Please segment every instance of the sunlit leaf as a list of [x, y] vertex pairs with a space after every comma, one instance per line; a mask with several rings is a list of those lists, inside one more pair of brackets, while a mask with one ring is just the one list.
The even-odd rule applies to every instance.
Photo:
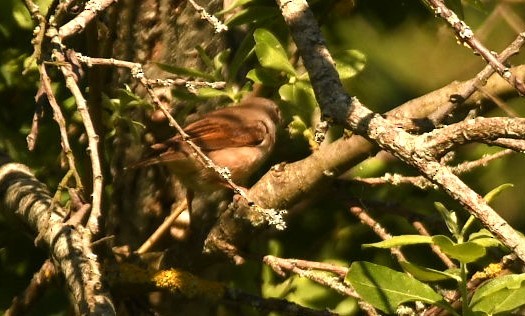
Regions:
[[212, 81], [216, 79], [211, 75], [200, 71], [195, 69], [188, 68], [175, 66], [162, 63], [155, 63], [158, 67], [167, 72], [181, 76], [184, 76], [200, 78], [201, 78]]
[[442, 235], [437, 235], [432, 237], [432, 240], [435, 245], [439, 246], [442, 251], [449, 256], [458, 260], [464, 263], [472, 262], [482, 257], [486, 254], [486, 249], [478, 244], [473, 242], [466, 242], [458, 244], [454, 242], [446, 236]]
[[242, 10], [241, 10], [228, 19], [225, 24], [229, 27], [250, 23], [259, 22], [259, 23], [269, 19], [277, 17], [280, 13], [277, 7], [263, 6], [251, 6], [247, 8]]
[[227, 97], [233, 100], [234, 99], [230, 98], [230, 93], [226, 91], [212, 88], [208, 87], [202, 87], [204, 88], [199, 88], [197, 91], [197, 95], [202, 98], [210, 98], [223, 97]]
[[314, 110], [318, 107], [313, 90], [310, 83], [308, 81], [298, 80], [294, 82], [284, 85], [279, 88], [279, 94], [282, 100], [288, 103], [291, 106], [282, 109], [284, 119], [285, 118], [290, 118], [294, 115], [299, 115], [304, 122], [309, 126], [311, 125], [311, 120]]
[[24, 6], [19, 3], [17, 3], [14, 7], [13, 12], [12, 10], [12, 15], [14, 19], [17, 23], [19, 27], [29, 30], [33, 28], [33, 23], [31, 18], [27, 10]]
[[336, 64], [336, 68], [338, 72], [341, 79], [345, 80], [349, 79], [353, 77], [364, 69], [366, 61], [366, 56], [361, 52], [357, 50], [344, 50], [333, 54], [333, 57]]
[[495, 247], [502, 246], [501, 242], [492, 235], [489, 231], [485, 229], [481, 229], [480, 231], [473, 233], [469, 236], [469, 241], [472, 242], [476, 243], [486, 248], [489, 247]]
[[353, 262], [346, 277], [346, 281], [350, 282], [352, 286], [361, 297], [367, 302], [384, 312], [391, 314], [395, 313], [397, 306], [405, 302], [418, 301], [434, 304], [442, 301], [442, 297], [429, 286], [405, 274], [386, 267], [367, 262]]
[[296, 115], [292, 117], [292, 121], [288, 124], [287, 128], [289, 133], [292, 137], [295, 137], [299, 135], [303, 135], [304, 131], [308, 128], [304, 122], [299, 116]]
[[474, 312], [484, 312], [491, 315], [498, 313], [508, 312], [516, 308], [525, 304], [525, 287], [523, 282], [525, 279], [525, 274], [514, 274], [497, 277], [480, 286], [475, 292], [471, 300], [470, 306]]
[[427, 281], [431, 282], [436, 281], [442, 281], [452, 279], [459, 281], [462, 281], [459, 275], [459, 271], [441, 271], [425, 267], [415, 264], [411, 262], [403, 261], [399, 261], [400, 264], [403, 269], [417, 279], [421, 281]]
[[399, 236], [395, 236], [389, 239], [380, 242], [368, 244], [361, 245], [364, 247], [387, 248], [398, 247], [408, 245], [423, 244], [427, 244], [432, 243], [432, 237], [428, 236], [416, 235], [403, 235]]
[[225, 79], [223, 78], [222, 77], [222, 71], [228, 64], [231, 51], [228, 49], [226, 49], [217, 54], [213, 59], [213, 66], [215, 71], [214, 74], [216, 78], [216, 80], [219, 79]]
[[491, 203], [494, 199], [497, 196], [503, 191], [509, 188], [515, 187], [514, 186], [514, 185], [510, 183], [505, 183], [493, 189], [488, 193], [484, 196], [484, 200], [488, 203]]
[[274, 70], [266, 68], [258, 67], [255, 68], [250, 70], [246, 76], [249, 79], [256, 83], [260, 83], [266, 86], [275, 86], [279, 84], [279, 82], [278, 73]]
[[454, 236], [458, 236], [458, 235], [460, 231], [457, 218], [456, 213], [453, 211], [448, 210], [443, 204], [439, 202], [435, 202], [434, 205], [444, 220], [448, 229]]
[[292, 76], [296, 76], [295, 70], [289, 61], [287, 54], [280, 42], [272, 33], [264, 29], [257, 29], [254, 33], [254, 38], [256, 43], [255, 48], [256, 54], [261, 65], [268, 68], [282, 71]]

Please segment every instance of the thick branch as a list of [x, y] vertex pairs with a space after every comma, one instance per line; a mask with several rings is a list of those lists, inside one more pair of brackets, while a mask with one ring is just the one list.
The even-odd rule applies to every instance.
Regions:
[[92, 21], [99, 13], [104, 11], [107, 7], [118, 0], [89, 0], [85, 5], [84, 10], [73, 19], [64, 25], [60, 27], [59, 32], [60, 39], [64, 39], [72, 35], [77, 34], [83, 31], [88, 23]]
[[101, 272], [96, 257], [90, 249], [90, 233], [80, 225], [74, 226], [64, 223], [64, 211], [58, 206], [54, 204], [45, 186], [34, 177], [26, 166], [14, 163], [9, 163], [0, 167], [0, 205], [2, 210], [12, 216], [16, 214], [19, 219], [28, 224], [31, 229], [38, 233], [37, 241], [46, 246], [63, 274], [77, 314], [108, 315], [114, 315], [115, 311], [109, 296], [105, 289], [101, 280]]

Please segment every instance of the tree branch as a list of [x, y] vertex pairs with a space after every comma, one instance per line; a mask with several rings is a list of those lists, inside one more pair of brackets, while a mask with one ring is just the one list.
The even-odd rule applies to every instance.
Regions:
[[64, 222], [65, 212], [61, 207], [53, 203], [45, 185], [36, 179], [26, 166], [15, 163], [8, 163], [0, 167], [0, 204], [2, 210], [11, 216], [15, 215], [38, 234], [36, 242], [48, 248], [54, 261], [64, 276], [72, 302], [77, 314], [115, 315], [115, 311], [108, 293], [102, 283], [99, 265], [90, 247], [90, 232], [80, 225], [73, 226]]

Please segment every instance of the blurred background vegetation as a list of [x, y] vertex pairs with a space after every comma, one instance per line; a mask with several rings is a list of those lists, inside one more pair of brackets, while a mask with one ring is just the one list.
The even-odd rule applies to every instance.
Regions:
[[[315, 12], [323, 12], [319, 18], [330, 49], [334, 51], [352, 49], [360, 51], [367, 59], [364, 70], [344, 83], [350, 94], [354, 95], [375, 112], [383, 112], [454, 81], [470, 79], [486, 65], [481, 58], [459, 44], [448, 26], [429, 11], [421, 1], [359, 0], [313, 1]], [[434, 234], [445, 232], [446, 228], [436, 213], [433, 204], [437, 200], [466, 217], [465, 212], [442, 193], [431, 190], [425, 191], [407, 185], [395, 187], [388, 185], [374, 187], [349, 181], [343, 181], [326, 193], [330, 198], [311, 206], [312, 210], [292, 218], [286, 231], [253, 248], [261, 247], [278, 256], [336, 263], [344, 265], [356, 260], [366, 260], [395, 266], [387, 250], [361, 249], [361, 244], [377, 241], [377, 237], [366, 227], [362, 226], [348, 211], [345, 202], [351, 199], [365, 201], [380, 201], [393, 207], [370, 211], [394, 234], [414, 232], [404, 214], [422, 218]], [[38, 88], [38, 74], [34, 67], [22, 74], [32, 52], [32, 22], [21, 0], [3, 0], [0, 4], [0, 147], [14, 160], [32, 166], [39, 178], [54, 190], [65, 172], [61, 165], [59, 134], [50, 109], [44, 107], [37, 146], [33, 152], [27, 151], [26, 138], [30, 130], [35, 109], [34, 97]], [[35, 249], [31, 235], [20, 236], [21, 226], [0, 216], [0, 311], [8, 307], [13, 297], [21, 292], [46, 257], [45, 252]], [[525, 28], [525, 3], [521, 1], [487, 1], [464, 1], [462, 8], [464, 19], [488, 48], [500, 52]], [[494, 208], [515, 227], [525, 229], [522, 213], [525, 202], [525, 173], [523, 155], [515, 154], [496, 161], [463, 177], [470, 186], [482, 195], [503, 183], [513, 183], [514, 187], [504, 192], [494, 203]], [[263, 285], [260, 290], [264, 295], [284, 297], [308, 306], [333, 309], [344, 314], [352, 314], [356, 307], [353, 299], [343, 299], [332, 291], [295, 276], [284, 281], [264, 267], [260, 276], [253, 275], [254, 266], [249, 264], [239, 268], [234, 285], [248, 289], [254, 286], [254, 279], [261, 278]], [[387, 172], [416, 174], [394, 159], [372, 158], [352, 170], [354, 175], [380, 176]], [[58, 287], [43, 299], [36, 315], [63, 315], [66, 302]], [[478, 145], [470, 145], [458, 150], [455, 161], [473, 160], [499, 149]], [[71, 118], [74, 114], [74, 105], [61, 85], [56, 83], [57, 96]], [[293, 160], [307, 155], [309, 148], [303, 140], [291, 140], [296, 148], [286, 159]], [[432, 266], [434, 259], [417, 248], [407, 255], [416, 262]], [[525, 114], [524, 100], [517, 97], [506, 101], [521, 117]], [[83, 159], [82, 139], [74, 143], [78, 158]], [[511, 59], [514, 65], [524, 63], [522, 54]], [[495, 107], [486, 116], [506, 115]], [[39, 1], [44, 9], [50, 1]], [[492, 258], [488, 258], [479, 265], [485, 265]]]

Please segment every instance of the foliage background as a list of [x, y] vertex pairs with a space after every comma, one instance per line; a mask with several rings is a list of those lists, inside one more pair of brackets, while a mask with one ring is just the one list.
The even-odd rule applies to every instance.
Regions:
[[[346, 88], [374, 111], [383, 112], [456, 80], [465, 80], [475, 75], [486, 64], [469, 50], [458, 44], [451, 31], [419, 1], [348, 1], [334, 1], [335, 6], [314, 4], [326, 9], [322, 20], [324, 33], [332, 50], [357, 49], [366, 56], [366, 68], [355, 77], [345, 82]], [[396, 210], [401, 209], [436, 223], [431, 229], [434, 234], [447, 230], [439, 220], [432, 203], [439, 200], [449, 207], [459, 211], [461, 207], [448, 200], [441, 192], [420, 190], [409, 186], [382, 186], [374, 187], [349, 181], [343, 181], [325, 193], [326, 198], [310, 206], [311, 210], [291, 219], [285, 232], [272, 237], [269, 242], [255, 243], [253, 249], [284, 257], [333, 262], [345, 264], [359, 259], [395, 265], [386, 250], [361, 249], [361, 244], [377, 241], [377, 237], [355, 219], [344, 206], [348, 198], [366, 201], [387, 201], [393, 208], [373, 213], [393, 234], [411, 232], [409, 224]], [[38, 77], [34, 68], [22, 76], [22, 71], [32, 50], [31, 42], [32, 24], [23, 4], [16, 0], [5, 0], [0, 3], [0, 146], [13, 160], [29, 165], [36, 171], [38, 177], [52, 188], [56, 187], [62, 176], [59, 136], [49, 109], [45, 109], [37, 146], [33, 153], [27, 150], [25, 139], [30, 129], [35, 106], [34, 96], [38, 87]], [[261, 291], [264, 295], [285, 297], [298, 303], [321, 308], [328, 307], [350, 315], [355, 308], [355, 303], [309, 281], [295, 277], [283, 281], [267, 269], [253, 263], [236, 269], [237, 277], [232, 281], [236, 286]], [[12, 298], [23, 290], [25, 285], [47, 255], [34, 247], [32, 237], [22, 237], [20, 233], [24, 228], [2, 216], [0, 225], [0, 310], [7, 308]], [[494, 208], [516, 228], [525, 229], [521, 214], [525, 206], [523, 156], [515, 154], [492, 163], [465, 176], [467, 183], [479, 193], [483, 194], [503, 183], [514, 183], [514, 188], [503, 193], [494, 203]], [[488, 47], [499, 52], [525, 27], [525, 10], [522, 2], [486, 1], [472, 2], [464, 2], [464, 19]], [[380, 156], [369, 160], [351, 170], [352, 175], [380, 176], [386, 172], [415, 173], [389, 157]], [[60, 294], [60, 287], [55, 287], [36, 309], [39, 315], [62, 313], [67, 300]], [[291, 145], [288, 151], [278, 150], [273, 161], [281, 161], [283, 156], [290, 161], [297, 160], [309, 153], [306, 141], [288, 137], [283, 143]], [[468, 145], [458, 151], [456, 161], [471, 160], [498, 149], [478, 145]], [[432, 265], [434, 260], [416, 247], [408, 256], [416, 262]], [[525, 113], [523, 99], [516, 98], [506, 101], [521, 116]], [[73, 116], [72, 103], [60, 86], [56, 86], [58, 98], [71, 109], [68, 115]], [[502, 113], [499, 109], [488, 108], [487, 116], [495, 116]], [[512, 58], [512, 64], [523, 63], [524, 59], [522, 55]], [[82, 153], [82, 139], [74, 149]], [[256, 278], [262, 278], [262, 287], [258, 288]], [[487, 264], [489, 258], [479, 265]]]

